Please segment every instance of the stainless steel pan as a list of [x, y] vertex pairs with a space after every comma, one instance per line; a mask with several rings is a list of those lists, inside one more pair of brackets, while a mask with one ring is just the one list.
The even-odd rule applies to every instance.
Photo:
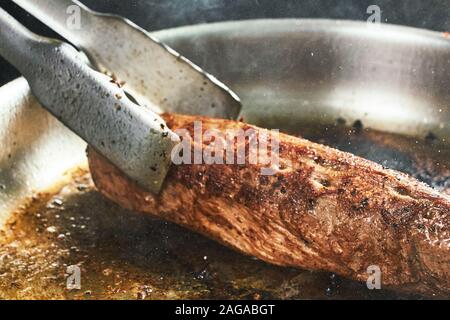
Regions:
[[[347, 281], [329, 274], [274, 267], [231, 251], [202, 237], [170, 224], [122, 210], [99, 196], [83, 169], [85, 165], [84, 144], [40, 107], [31, 95], [25, 81], [19, 79], [0, 89], [0, 221], [4, 230], [0, 236], [0, 298], [350, 298], [404, 298], [409, 296], [383, 291], [369, 291], [364, 284]], [[447, 193], [450, 188], [450, 90], [450, 41], [444, 34], [405, 27], [387, 26], [374, 28], [358, 22], [322, 20], [256, 20], [194, 26], [162, 31], [153, 34], [229, 85], [242, 99], [244, 120], [265, 127], [277, 128], [346, 150], [408, 173]], [[70, 290], [66, 288], [67, 267], [71, 265], [81, 266], [81, 290]]]

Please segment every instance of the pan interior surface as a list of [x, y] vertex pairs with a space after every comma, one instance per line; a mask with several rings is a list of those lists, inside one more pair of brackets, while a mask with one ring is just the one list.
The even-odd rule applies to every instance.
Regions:
[[[70, 299], [301, 299], [308, 298], [331, 299], [355, 298], [370, 299], [393, 299], [418, 298], [412, 295], [381, 290], [368, 290], [366, 284], [346, 280], [332, 274], [276, 267], [232, 251], [210, 240], [175, 225], [122, 209], [103, 198], [95, 189], [85, 165], [85, 144], [43, 111], [32, 97], [24, 80], [20, 79], [0, 89], [0, 137], [6, 146], [0, 152], [0, 205], [3, 228], [0, 234], [0, 299], [40, 299], [47, 298]], [[364, 23], [315, 20], [259, 20], [196, 26], [156, 32], [156, 36], [225, 82], [240, 95], [243, 103], [243, 120], [264, 127], [275, 128], [350, 152], [411, 175], [450, 195], [450, 108], [447, 76], [450, 72], [449, 41], [438, 33], [400, 27], [387, 26], [377, 30], [368, 29]], [[80, 267], [81, 288], [71, 290], [67, 288], [68, 266]]]

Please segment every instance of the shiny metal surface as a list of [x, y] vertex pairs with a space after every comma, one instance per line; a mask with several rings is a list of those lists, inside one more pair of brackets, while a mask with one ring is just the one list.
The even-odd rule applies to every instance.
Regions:
[[389, 25], [382, 25], [378, 28], [359, 22], [324, 20], [283, 19], [279, 20], [258, 20], [187, 27], [158, 32], [154, 35], [226, 82], [242, 98], [244, 119], [259, 125], [280, 128], [307, 126], [312, 122], [324, 125], [333, 123], [339, 117], [351, 122], [361, 120], [367, 127], [409, 135], [424, 136], [431, 132], [442, 139], [450, 138], [450, 76], [450, 39], [443, 34], [419, 29]]
[[79, 165], [83, 165], [86, 160], [84, 152], [85, 144], [81, 139], [70, 131], [42, 107], [32, 95], [27, 82], [24, 78], [20, 78], [0, 88], [0, 139], [1, 143], [0, 154], [0, 225], [2, 226], [16, 208], [22, 204], [24, 200], [36, 191], [45, 190], [61, 180], [66, 171]]
[[176, 111], [190, 114], [194, 110], [213, 117], [217, 117], [235, 119], [240, 110], [239, 98], [222, 83], [213, 76], [207, 73], [172, 49], [164, 45], [156, 38], [130, 21], [118, 16], [102, 14], [90, 10], [78, 1], [62, 0], [15, 0], [13, 1], [88, 54], [91, 61], [100, 70], [113, 73], [118, 79], [125, 82], [125, 89], [131, 93], [142, 105], [146, 105], [155, 110]]
[[[448, 155], [450, 134], [450, 98], [448, 74], [450, 70], [450, 41], [438, 33], [399, 27], [385, 26], [378, 30], [367, 28], [364, 23], [315, 20], [260, 20], [203, 25], [157, 32], [155, 35], [228, 83], [242, 98], [244, 120], [263, 126], [303, 133], [314, 127], [317, 132], [327, 131], [334, 145], [381, 163], [392, 154], [393, 162], [386, 165], [402, 170], [396, 155], [401, 154], [409, 159], [416, 153], [408, 142], [400, 151], [393, 143], [386, 143], [375, 134], [374, 142], [363, 140], [365, 135], [353, 137], [351, 146], [340, 129], [334, 134], [326, 130], [345, 119], [349, 125], [357, 119], [369, 128], [411, 136], [413, 147], [415, 138], [421, 139], [432, 134], [436, 147], [430, 142], [429, 148]], [[242, 271], [244, 257], [233, 253], [229, 259], [220, 260], [226, 249], [206, 241], [202, 246], [179, 240], [181, 229], [167, 226], [170, 239], [159, 236], [153, 239], [152, 222], [128, 212], [111, 219], [109, 208], [99, 201], [96, 194], [88, 194], [97, 206], [83, 205], [77, 200], [67, 205], [71, 217], [80, 211], [77, 206], [81, 205], [83, 214], [99, 220], [98, 224], [92, 224], [92, 242], [97, 243], [96, 237], [101, 237], [106, 244], [111, 236], [123, 232], [121, 246], [109, 248], [111, 257], [101, 259], [114, 261], [113, 269], [119, 267], [127, 281], [133, 281], [133, 274], [151, 273], [151, 279], [158, 279], [163, 269], [175, 270], [164, 276], [164, 285], [155, 297], [176, 298], [190, 298], [239, 297], [238, 292], [253, 292], [255, 285], [262, 284], [259, 291], [272, 290], [267, 296], [277, 298], [302, 298], [321, 297], [328, 285], [323, 275], [296, 270], [275, 268], [266, 264], [246, 261], [253, 266]], [[0, 151], [0, 210], [3, 221], [9, 218], [13, 209], [36, 190], [44, 190], [61, 179], [63, 172], [78, 165], [84, 166], [84, 144], [37, 105], [24, 80], [20, 79], [0, 89], [0, 139], [4, 146]], [[191, 264], [165, 254], [166, 249], [173, 253], [188, 252], [197, 262], [193, 263], [196, 272], [204, 267], [203, 255], [207, 255], [213, 270], [221, 270], [212, 280], [192, 280]], [[363, 284], [346, 284], [341, 297], [401, 297], [366, 291]], [[83, 248], [86, 236], [81, 233], [69, 246], [77, 245], [97, 258], [86, 263], [97, 266], [98, 254], [90, 247]], [[448, 190], [450, 173], [442, 167], [436, 176], [444, 174], [444, 180], [435, 182], [443, 191]], [[102, 274], [92, 273], [90, 280], [93, 288], [102, 287]], [[427, 169], [429, 161], [444, 163], [444, 159], [424, 157]], [[127, 229], [121, 224], [128, 224], [128, 220], [140, 220]], [[186, 280], [193, 285], [191, 292], [184, 285]], [[296, 282], [295, 293], [291, 290], [291, 281]], [[106, 296], [121, 298], [120, 293]], [[352, 150], [362, 145], [365, 150]], [[165, 262], [156, 269], [157, 261]], [[139, 236], [130, 236], [130, 232], [137, 232]], [[289, 290], [284, 287], [283, 282], [289, 283]], [[72, 222], [68, 219], [67, 228], [71, 228]], [[190, 239], [191, 235], [187, 232], [182, 234]], [[124, 264], [121, 259], [125, 259], [131, 266]], [[75, 193], [71, 198], [83, 197]], [[308, 289], [319, 290], [311, 294]], [[382, 143], [382, 148], [372, 146]], [[109, 233], [102, 233], [106, 226]]]

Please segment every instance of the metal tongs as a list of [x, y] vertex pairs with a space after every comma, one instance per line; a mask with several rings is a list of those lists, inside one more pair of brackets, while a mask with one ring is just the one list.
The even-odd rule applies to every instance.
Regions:
[[[169, 129], [157, 113], [162, 111], [169, 112], [175, 110], [189, 114], [193, 113], [223, 118], [236, 118], [240, 110], [240, 102], [236, 95], [216, 79], [130, 22], [120, 17], [95, 13], [76, 1], [62, 0], [13, 0], [19, 5], [82, 50], [89, 58], [94, 67], [104, 73], [96, 71], [87, 64], [84, 56], [69, 44], [56, 40], [41, 37], [29, 31], [0, 7], [0, 54], [18, 69], [27, 80], [33, 93], [45, 108], [130, 177], [150, 191], [158, 193], [171, 164], [171, 151], [179, 141], [179, 137]], [[138, 104], [129, 99], [117, 79], [126, 81], [126, 89]], [[69, 24], [70, 14], [77, 15], [79, 26]], [[103, 73], [115, 74], [113, 78]]]

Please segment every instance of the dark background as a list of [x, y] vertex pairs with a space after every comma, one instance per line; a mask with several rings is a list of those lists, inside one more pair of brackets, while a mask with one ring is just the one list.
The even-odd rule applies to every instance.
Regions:
[[[154, 30], [185, 25], [226, 20], [293, 17], [302, 18], [326, 18], [339, 19], [366, 20], [368, 16], [366, 10], [369, 5], [375, 4], [381, 7], [382, 13], [382, 22], [405, 25], [441, 31], [450, 31], [450, 0], [298, 0], [82, 0], [82, 2], [91, 8], [102, 12], [115, 13], [125, 16], [147, 30]], [[48, 36], [57, 37], [57, 36], [20, 9], [9, 0], [0, 0], [1, 7], [7, 10], [33, 31]], [[10, 65], [0, 58], [0, 85], [15, 78], [19, 75]]]

